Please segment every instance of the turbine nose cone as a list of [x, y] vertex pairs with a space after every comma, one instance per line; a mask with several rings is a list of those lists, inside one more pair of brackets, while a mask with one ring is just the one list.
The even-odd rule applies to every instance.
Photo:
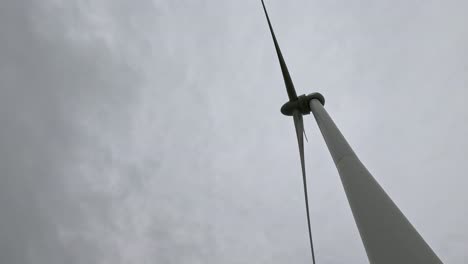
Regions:
[[280, 110], [282, 114], [288, 116], [292, 116], [295, 109], [297, 108], [295, 102], [298, 102], [296, 101], [289, 101], [283, 105]]

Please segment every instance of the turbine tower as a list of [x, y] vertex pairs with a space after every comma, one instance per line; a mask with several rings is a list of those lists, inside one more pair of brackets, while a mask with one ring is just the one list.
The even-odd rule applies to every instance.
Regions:
[[296, 92], [271, 24], [265, 5], [262, 0], [262, 4], [278, 57], [289, 100], [282, 106], [281, 111], [284, 115], [293, 116], [299, 148], [302, 171], [309, 237], [313, 263], [315, 263], [315, 259], [310, 222], [306, 176], [304, 164], [304, 152], [303, 139], [304, 129], [302, 116], [312, 112], [314, 116], [338, 171], [350, 206], [370, 263], [383, 264], [441, 264], [442, 262], [374, 178], [359, 159], [324, 108], [324, 97], [319, 93], [297, 96]]

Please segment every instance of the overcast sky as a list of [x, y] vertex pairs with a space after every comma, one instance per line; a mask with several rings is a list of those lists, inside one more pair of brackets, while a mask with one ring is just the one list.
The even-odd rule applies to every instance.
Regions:
[[[112, 263], [210, 264], [219, 263], [310, 263], [299, 158], [292, 119], [281, 115], [279, 109], [287, 97], [260, 1], [208, 1], [156, 0], [128, 1], [0, 0], [0, 262], [5, 264]], [[467, 1], [363, 1], [271, 0], [266, 3], [287, 63], [299, 94], [319, 91], [325, 96], [327, 109], [364, 163], [426, 240], [445, 263], [465, 263], [468, 258], [468, 138], [468, 108], [465, 103], [468, 93], [468, 52]], [[312, 116], [305, 116], [305, 124], [309, 141], [306, 145], [306, 161], [309, 180], [312, 225], [318, 263], [367, 263], [367, 258], [333, 162]]]

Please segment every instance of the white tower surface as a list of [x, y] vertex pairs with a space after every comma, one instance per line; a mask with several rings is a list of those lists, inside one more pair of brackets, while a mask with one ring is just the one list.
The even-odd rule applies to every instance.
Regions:
[[362, 240], [370, 263], [383, 264], [438, 264], [442, 262], [391, 199], [361, 162], [335, 124], [319, 100], [311, 99], [309, 104], [324, 138], [338, 171], [349, 203]]

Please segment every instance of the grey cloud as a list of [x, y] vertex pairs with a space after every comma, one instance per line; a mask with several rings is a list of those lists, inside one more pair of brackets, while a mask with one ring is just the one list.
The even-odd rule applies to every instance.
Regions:
[[[255, 1], [90, 1], [2, 1], [0, 12], [0, 125], [0, 218], [0, 261], [7, 263], [262, 263], [308, 262], [309, 258], [298, 157], [292, 121], [280, 115], [279, 108], [286, 98], [273, 48], [260, 5]], [[267, 1], [271, 16], [299, 93], [320, 91], [327, 97], [326, 107], [365, 163], [442, 259], [448, 263], [463, 263], [468, 236], [465, 185], [466, 129], [466, 50], [465, 3], [454, 1], [360, 1], [294, 2]], [[319, 263], [366, 263], [366, 257], [336, 172], [312, 117], [305, 118], [309, 142], [305, 148], [311, 193], [312, 218]]]

